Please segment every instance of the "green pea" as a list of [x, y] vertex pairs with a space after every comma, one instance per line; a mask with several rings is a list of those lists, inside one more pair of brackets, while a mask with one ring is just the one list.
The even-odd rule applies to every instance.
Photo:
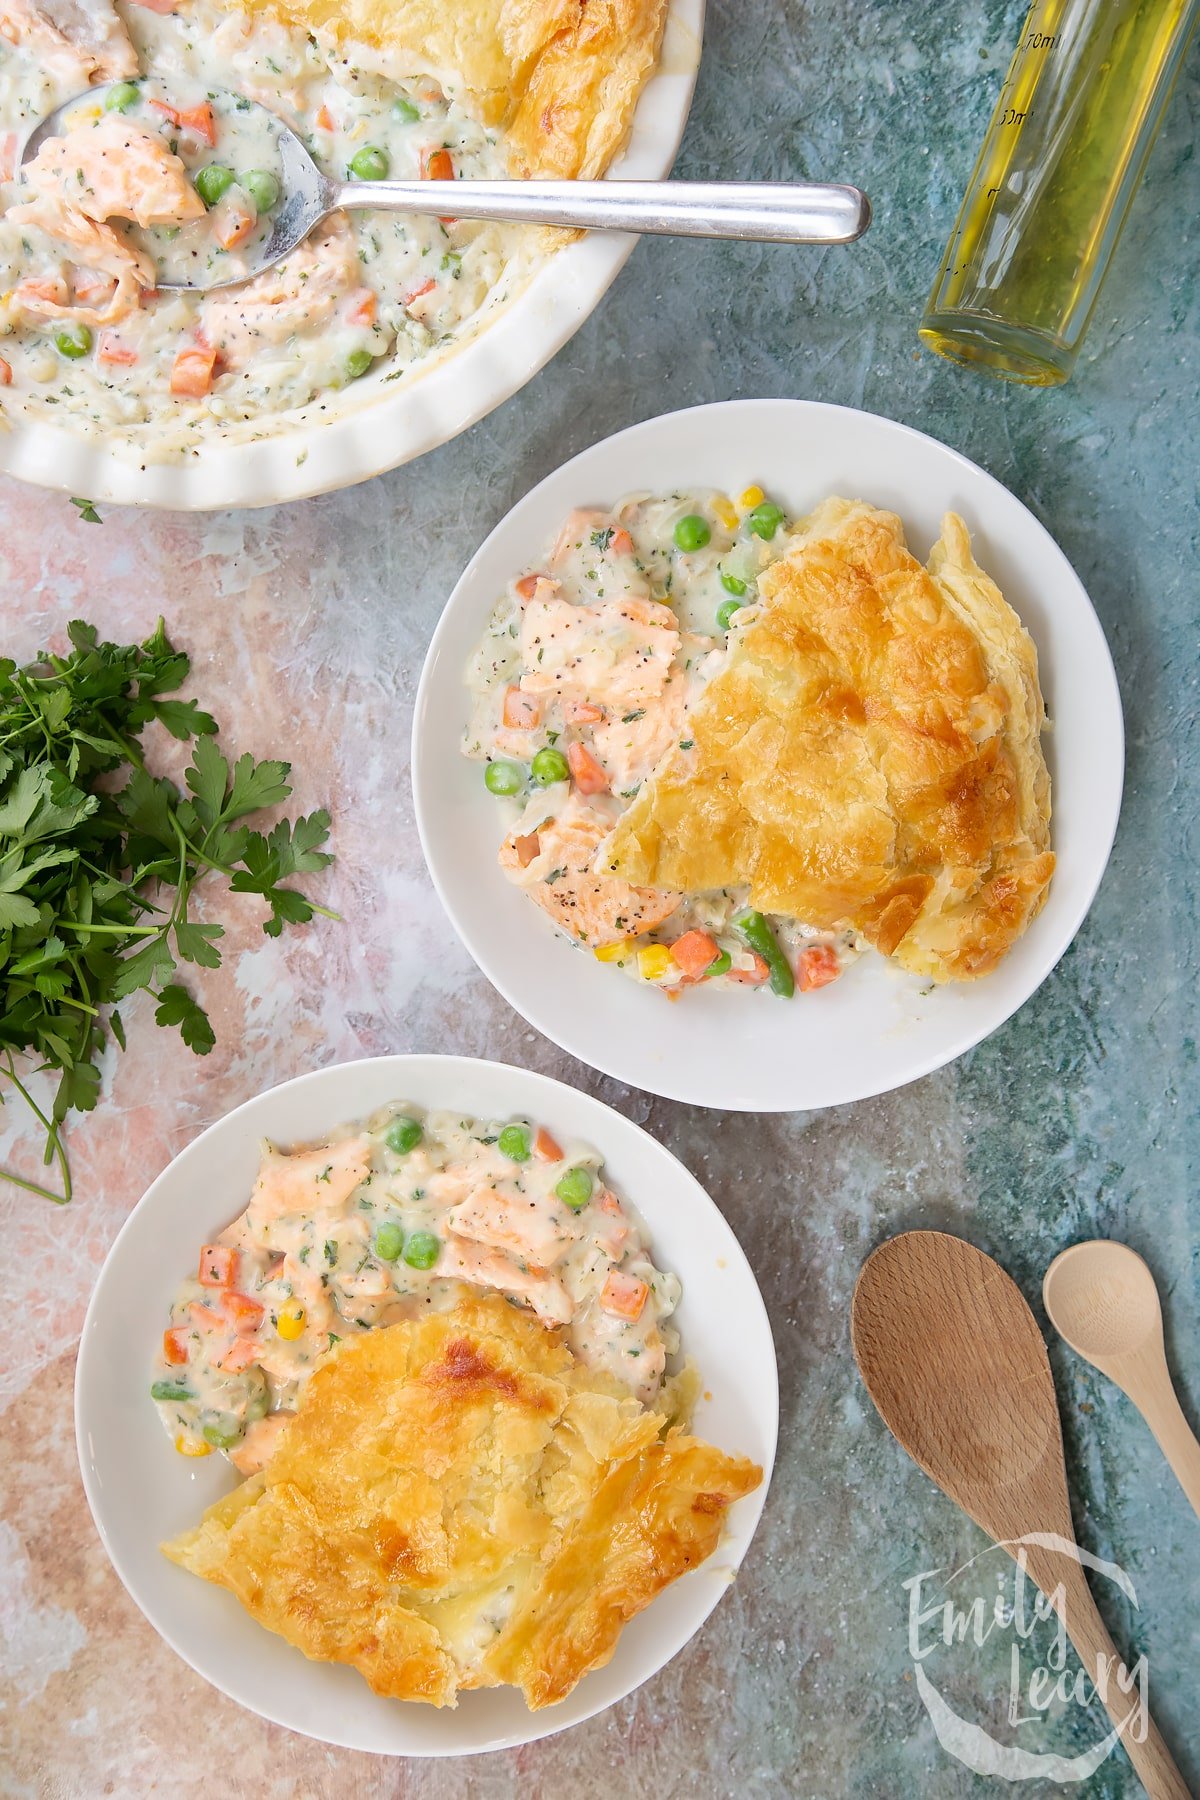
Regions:
[[524, 774], [517, 764], [503, 760], [488, 763], [485, 770], [485, 785], [490, 793], [500, 796], [510, 796], [516, 794], [524, 784]]
[[375, 1254], [380, 1260], [391, 1263], [399, 1259], [404, 1247], [404, 1232], [401, 1226], [395, 1223], [387, 1222], [379, 1226], [373, 1246]]
[[124, 113], [140, 100], [140, 90], [136, 84], [126, 81], [115, 83], [105, 97], [104, 106], [106, 111], [116, 111]]
[[736, 597], [744, 596], [747, 590], [747, 582], [743, 579], [726, 571], [722, 570], [720, 574], [721, 587], [729, 594]]
[[569, 779], [569, 765], [566, 757], [556, 748], [545, 748], [536, 753], [532, 761], [531, 770], [534, 781], [544, 787]]
[[229, 1428], [214, 1424], [206, 1424], [202, 1429], [202, 1434], [207, 1443], [218, 1449], [225, 1450], [239, 1442], [243, 1434], [240, 1425]]
[[392, 110], [393, 117], [401, 123], [410, 123], [418, 121], [421, 115], [418, 108], [405, 97], [397, 97], [393, 103]]
[[673, 533], [676, 546], [683, 552], [697, 551], [707, 545], [711, 538], [711, 528], [700, 515], [692, 514], [683, 516], [676, 524]]
[[432, 1268], [440, 1255], [441, 1242], [437, 1235], [429, 1231], [417, 1230], [410, 1234], [404, 1246], [403, 1259], [408, 1266], [417, 1269], [426, 1270]]
[[408, 1154], [421, 1142], [423, 1135], [423, 1127], [419, 1121], [411, 1117], [403, 1116], [394, 1120], [385, 1133], [384, 1140], [387, 1146], [397, 1154]]
[[742, 609], [743, 603], [735, 599], [730, 599], [721, 605], [717, 613], [717, 623], [723, 629], [729, 629], [735, 614]]
[[764, 540], [772, 540], [785, 517], [780, 507], [771, 502], [764, 501], [748, 514], [745, 522], [750, 532]]
[[255, 168], [248, 171], [240, 177], [240, 185], [249, 195], [260, 214], [270, 211], [277, 203], [280, 197], [281, 190], [278, 178], [271, 171]]
[[163, 1379], [153, 1382], [151, 1389], [151, 1397], [157, 1401], [180, 1401], [192, 1398], [192, 1391], [188, 1386], [172, 1379]]
[[357, 179], [368, 181], [381, 180], [387, 177], [390, 167], [390, 160], [386, 151], [379, 146], [366, 145], [351, 158], [349, 165], [349, 173]]
[[523, 1163], [529, 1160], [531, 1152], [531, 1143], [529, 1130], [524, 1126], [510, 1125], [501, 1130], [498, 1140], [498, 1146], [502, 1154], [515, 1162]]
[[718, 956], [708, 967], [704, 972], [704, 978], [709, 979], [727, 973], [731, 967], [731, 955], [726, 951], [721, 951]]
[[594, 1186], [594, 1178], [590, 1171], [582, 1167], [576, 1167], [567, 1171], [556, 1184], [555, 1193], [568, 1207], [577, 1212], [582, 1210], [591, 1198]]
[[372, 366], [374, 359], [370, 351], [362, 347], [351, 352], [346, 358], [345, 367], [348, 378], [352, 380], [357, 379], [364, 375]]
[[93, 335], [89, 327], [78, 323], [63, 327], [54, 333], [54, 340], [57, 348], [62, 355], [72, 360], [77, 360], [83, 357], [90, 351], [93, 341]]
[[200, 169], [193, 178], [193, 186], [208, 209], [214, 207], [233, 184], [235, 179], [234, 171], [225, 165], [211, 164]]

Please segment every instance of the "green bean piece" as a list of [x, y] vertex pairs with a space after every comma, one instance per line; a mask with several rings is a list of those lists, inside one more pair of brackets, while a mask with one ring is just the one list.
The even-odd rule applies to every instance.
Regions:
[[765, 959], [769, 970], [769, 984], [773, 992], [783, 997], [791, 997], [794, 993], [794, 976], [791, 966], [781, 948], [769, 923], [760, 911], [748, 910], [737, 915], [733, 922], [750, 949]]
[[347, 357], [345, 365], [346, 372], [349, 379], [354, 380], [364, 375], [371, 367], [374, 359], [370, 351], [363, 348], [353, 350]]
[[239, 1441], [244, 1434], [240, 1425], [230, 1429], [214, 1424], [205, 1424], [202, 1429], [202, 1434], [206, 1442], [215, 1448], [226, 1451]]
[[722, 570], [720, 574], [721, 587], [729, 594], [736, 597], [744, 596], [747, 590], [747, 581], [726, 571]]
[[193, 1397], [191, 1387], [170, 1379], [160, 1379], [153, 1383], [151, 1389], [151, 1397], [157, 1401], [183, 1401]]
[[717, 957], [704, 972], [704, 979], [709, 979], [727, 973], [733, 964], [729, 952], [722, 950]]
[[123, 81], [115, 84], [106, 95], [104, 105], [105, 111], [115, 111], [123, 113], [139, 101], [140, 91], [136, 84], [128, 81]]
[[402, 123], [410, 123], [418, 121], [421, 115], [418, 108], [406, 98], [398, 96], [393, 103], [392, 110], [393, 118]]

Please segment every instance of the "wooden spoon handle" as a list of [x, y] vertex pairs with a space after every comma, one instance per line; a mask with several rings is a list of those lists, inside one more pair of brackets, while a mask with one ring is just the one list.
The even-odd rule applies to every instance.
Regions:
[[1152, 1389], [1144, 1388], [1135, 1400], [1194, 1511], [1200, 1516], [1200, 1445], [1183, 1412], [1164, 1365], [1162, 1377]]
[[1029, 1557], [1029, 1570], [1045, 1594], [1050, 1595], [1088, 1675], [1092, 1681], [1151, 1800], [1191, 1800], [1191, 1795], [1142, 1698], [1139, 1686], [1131, 1679], [1110, 1638], [1079, 1564], [1070, 1558], [1052, 1557], [1048, 1567], [1041, 1557]]

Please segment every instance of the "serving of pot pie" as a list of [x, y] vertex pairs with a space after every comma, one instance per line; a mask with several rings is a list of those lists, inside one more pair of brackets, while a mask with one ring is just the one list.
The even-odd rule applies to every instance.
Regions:
[[1045, 719], [1034, 644], [996, 585], [975, 562], [964, 522], [949, 513], [926, 567], [908, 550], [900, 520], [867, 502], [829, 498], [798, 529], [787, 550], [758, 579], [758, 602], [733, 629], [726, 661], [697, 698], [683, 733], [619, 818], [597, 866], [635, 886], [692, 893], [748, 884], [751, 906], [828, 930], [848, 928], [905, 968], [937, 982], [973, 979], [993, 970], [1043, 906], [1055, 864], [1049, 841], [1050, 780], [1039, 742]]
[[265, 1468], [208, 1510], [197, 1527], [162, 1547], [172, 1561], [233, 1593], [256, 1619], [313, 1658], [352, 1665], [380, 1695], [452, 1707], [463, 1690], [512, 1683], [533, 1710], [562, 1700], [585, 1674], [610, 1660], [625, 1622], [716, 1549], [729, 1507], [761, 1484], [762, 1469], [692, 1437], [674, 1418], [669, 1391], [650, 1408], [575, 1357], [562, 1336], [498, 1297], [465, 1294], [455, 1308], [381, 1328], [335, 1345], [312, 1374], [298, 1408]]

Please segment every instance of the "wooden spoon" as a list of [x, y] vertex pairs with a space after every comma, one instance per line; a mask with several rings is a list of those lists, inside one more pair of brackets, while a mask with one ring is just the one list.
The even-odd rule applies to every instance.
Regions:
[[1195, 1511], [1200, 1515], [1200, 1446], [1181, 1410], [1166, 1362], [1161, 1307], [1153, 1275], [1141, 1256], [1124, 1244], [1095, 1239], [1069, 1248], [1053, 1261], [1044, 1277], [1043, 1292], [1047, 1315], [1070, 1347], [1120, 1387], [1145, 1419]]
[[[852, 1302], [852, 1341], [861, 1374], [882, 1419], [919, 1466], [989, 1535], [1023, 1565], [1057, 1611], [1089, 1677], [1094, 1682], [1151, 1800], [1187, 1800], [1188, 1790], [1106, 1631], [1077, 1558], [1067, 1487], [1059, 1412], [1044, 1339], [1018, 1287], [996, 1262], [961, 1239], [935, 1231], [914, 1231], [890, 1239], [873, 1252], [860, 1271]], [[1064, 1549], [1025, 1541], [1032, 1534], [1058, 1537]]]

